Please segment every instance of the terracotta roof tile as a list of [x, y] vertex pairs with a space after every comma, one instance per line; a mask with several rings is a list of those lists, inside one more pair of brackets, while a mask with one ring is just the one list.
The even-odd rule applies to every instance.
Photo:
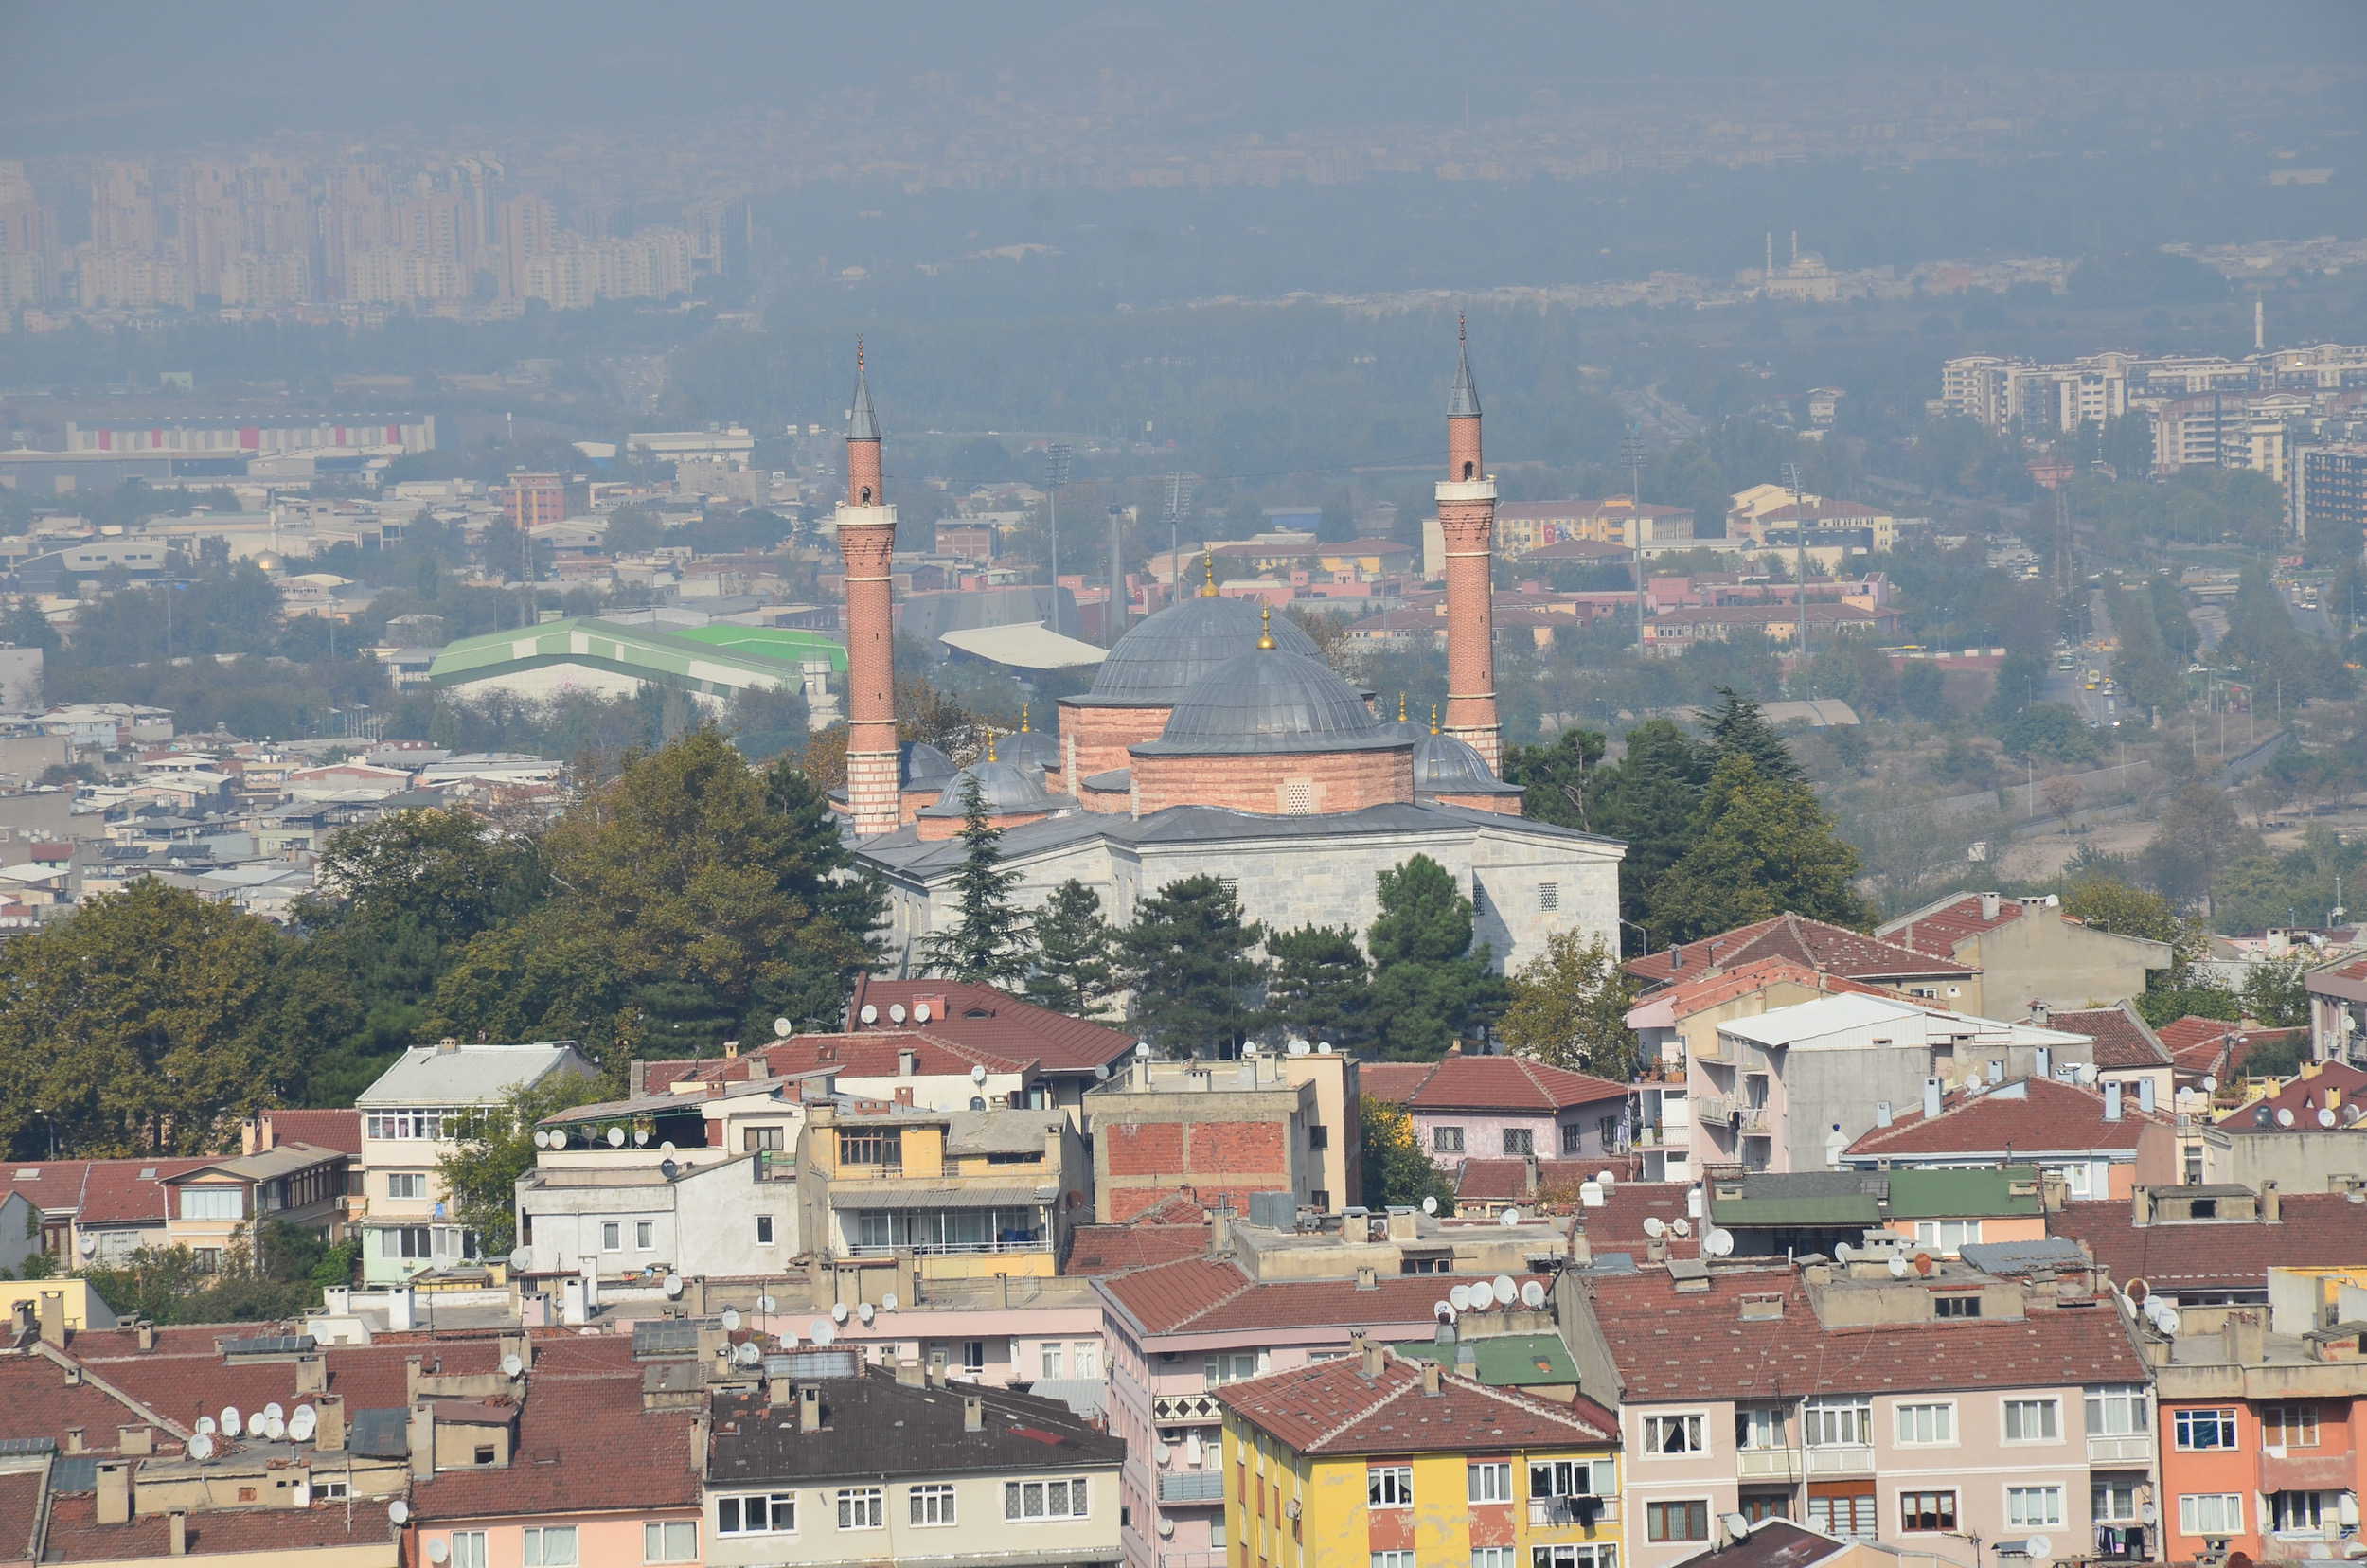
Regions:
[[1625, 1098], [1626, 1087], [1606, 1079], [1522, 1058], [1506, 1056], [1450, 1055], [1438, 1063], [1404, 1104], [1418, 1110], [1518, 1111], [1551, 1113], [1607, 1099]]
[[1099, 1288], [1151, 1334], [1296, 1328], [1432, 1323], [1433, 1305], [1458, 1278], [1435, 1274], [1382, 1276], [1368, 1288], [1349, 1279], [1255, 1282], [1231, 1262], [1193, 1259], [1138, 1270], [1102, 1280]]
[[422, 1520], [446, 1521], [549, 1513], [696, 1506], [702, 1485], [692, 1462], [690, 1433], [693, 1412], [643, 1410], [640, 1369], [632, 1368], [625, 1376], [533, 1378], [520, 1419], [516, 1461], [506, 1470], [447, 1470], [413, 1488], [414, 1506]]
[[33, 1548], [40, 1530], [45, 1475], [40, 1469], [0, 1476], [0, 1562], [33, 1562]]
[[26, 1161], [0, 1164], [0, 1192], [15, 1191], [45, 1209], [72, 1212], [80, 1223], [91, 1225], [161, 1223], [166, 1216], [163, 1179], [181, 1175], [216, 1162], [208, 1158], [145, 1157], [99, 1160]]
[[2248, 1131], [2312, 1131], [2334, 1128], [2350, 1128], [2367, 1121], [2367, 1071], [2336, 1060], [2311, 1064], [2318, 1069], [2307, 1076], [2295, 1076], [2274, 1092], [2217, 1116], [2217, 1124]]
[[2121, 1119], [2108, 1122], [2103, 1093], [2046, 1078], [2013, 1080], [1972, 1096], [1960, 1090], [1948, 1097], [1937, 1119], [1927, 1119], [1920, 1109], [1896, 1117], [1890, 1127], [1871, 1130], [1848, 1148], [1847, 1154], [1894, 1156], [2001, 1153], [2009, 1148], [2019, 1156], [2086, 1150], [2135, 1150], [2145, 1127], [2167, 1123], [2167, 1115], [2139, 1110], [2134, 1094], [2124, 1096]]
[[1707, 970], [1727, 970], [1766, 957], [1789, 957], [1811, 969], [1860, 980], [1969, 976], [1979, 969], [1789, 912], [1672, 949], [1628, 960], [1624, 967], [1631, 973], [1654, 986]]
[[1357, 1078], [1361, 1096], [1401, 1105], [1405, 1104], [1429, 1078], [1436, 1064], [1428, 1062], [1389, 1062], [1371, 1061], [1358, 1063]]
[[88, 1448], [112, 1452], [117, 1442], [117, 1428], [143, 1420], [137, 1411], [87, 1381], [69, 1387], [64, 1370], [42, 1356], [0, 1358], [0, 1436], [49, 1437], [62, 1445], [68, 1428], [83, 1428]]
[[2094, 1046], [2094, 1065], [2103, 1070], [2130, 1070], [2171, 1065], [2171, 1059], [2162, 1041], [2126, 1001], [2109, 1007], [2052, 1011], [2044, 1022], [2044, 1026], [2091, 1037]]
[[[321, 1504], [303, 1508], [249, 1508], [194, 1512], [187, 1516], [186, 1548], [188, 1557], [386, 1545], [396, 1533], [388, 1518], [388, 1500], [353, 1500], [348, 1503]], [[120, 1524], [98, 1524], [95, 1495], [56, 1497], [51, 1504], [46, 1558], [69, 1562], [166, 1558], [169, 1553], [169, 1522], [163, 1514], [140, 1517]]]
[[1911, 917], [1877, 928], [1880, 936], [1940, 957], [1952, 957], [1957, 942], [2020, 919], [2026, 907], [2022, 900], [2011, 898], [1998, 898], [1996, 915], [1987, 918], [1982, 914], [1984, 895], [1974, 894], [1915, 913]]
[[1895, 989], [1817, 970], [1813, 965], [1787, 956], [1769, 956], [1704, 973], [1693, 973], [1653, 993], [1641, 1007], [1664, 1002], [1677, 1020], [1781, 983], [1797, 984], [1829, 993], [1852, 992], [1886, 996], [1898, 995]]
[[909, 1008], [923, 998], [933, 1002], [932, 1034], [1009, 1060], [1036, 1061], [1043, 1071], [1058, 1073], [1090, 1072], [1095, 1067], [1114, 1061], [1132, 1050], [1140, 1038], [1130, 1031], [1045, 1009], [990, 986], [945, 980], [893, 980], [865, 975], [858, 980], [847, 1012], [847, 1028], [857, 1029], [861, 1007], [869, 1002], [884, 1017], [890, 1005], [900, 1004]]
[[1075, 1229], [1063, 1273], [1077, 1275], [1104, 1274], [1207, 1256], [1213, 1243], [1213, 1226], [1207, 1207], [1178, 1193], [1123, 1224], [1084, 1224]]
[[1548, 1158], [1535, 1161], [1533, 1182], [1531, 1162], [1523, 1158], [1474, 1157], [1464, 1160], [1456, 1171], [1455, 1196], [1458, 1202], [1527, 1203], [1538, 1203], [1560, 1212], [1576, 1212], [1580, 1207], [1580, 1187], [1605, 1169], [1612, 1172], [1614, 1188], [1628, 1183], [1641, 1162], [1636, 1156], [1607, 1155], [1588, 1158]]
[[361, 1151], [362, 1123], [359, 1110], [277, 1109], [262, 1114], [277, 1144], [303, 1143], [335, 1150], [359, 1158]]
[[1420, 1366], [1383, 1348], [1378, 1376], [1367, 1378], [1358, 1357], [1325, 1362], [1227, 1386], [1219, 1397], [1228, 1408], [1303, 1453], [1336, 1455], [1450, 1452], [1492, 1452], [1530, 1448], [1611, 1446], [1617, 1443], [1617, 1417], [1583, 1396], [1565, 1405], [1443, 1372], [1437, 1395], [1424, 1394]]
[[[1590, 1247], [1598, 1257], [1606, 1252], [1629, 1252], [1641, 1259], [1648, 1250], [1648, 1239], [1643, 1228], [1646, 1218], [1656, 1218], [1665, 1222], [1689, 1216], [1686, 1194], [1693, 1189], [1690, 1183], [1621, 1182], [1615, 1185], [1600, 1208], [1580, 1208], [1578, 1217]], [[1707, 1228], [1704, 1221], [1694, 1221], [1697, 1236]]]
[[2162, 1221], [2137, 1225], [2130, 1203], [2118, 1201], [2073, 1201], [2047, 1217], [2049, 1236], [2078, 1240], [2117, 1282], [2142, 1278], [2167, 1289], [2263, 1289], [2271, 1267], [2354, 1266], [2367, 1263], [2367, 1207], [2335, 1192], [2280, 1194], [2280, 1220], [2275, 1223], [2254, 1221]]

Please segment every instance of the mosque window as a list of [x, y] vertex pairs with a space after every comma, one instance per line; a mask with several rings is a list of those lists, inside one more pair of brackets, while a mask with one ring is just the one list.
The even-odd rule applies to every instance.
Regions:
[[1537, 884], [1537, 907], [1541, 912], [1554, 912], [1559, 910], [1559, 887], [1557, 882], [1543, 882]]
[[1311, 780], [1289, 780], [1282, 785], [1282, 809], [1285, 814], [1312, 814], [1315, 810], [1315, 790]]

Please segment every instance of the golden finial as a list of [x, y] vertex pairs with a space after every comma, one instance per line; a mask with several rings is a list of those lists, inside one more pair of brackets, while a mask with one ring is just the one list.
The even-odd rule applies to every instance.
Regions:
[[1401, 690], [1398, 710], [1397, 719], [1400, 723], [1407, 722], [1408, 716], [1408, 698], [1407, 693]]
[[863, 340], [861, 335], [858, 335], [856, 347], [859, 376], [863, 373], [865, 365]]
[[1025, 733], [1030, 730], [1029, 712], [1029, 704], [1023, 703], [1022, 721], [1020, 727], [1021, 732]]
[[1458, 338], [1459, 344], [1467, 342], [1468, 338], [1466, 313], [1459, 309], [1458, 313]]
[[1256, 645], [1259, 650], [1270, 650], [1276, 649], [1278, 645], [1272, 634], [1271, 622], [1272, 613], [1270, 605], [1261, 609], [1261, 634]]
[[997, 761], [996, 743], [996, 737], [990, 733], [988, 738], [986, 760], [991, 763]]
[[1213, 567], [1213, 550], [1209, 550], [1204, 557], [1204, 580], [1200, 592], [1200, 597], [1219, 597]]
[[1432, 704], [1430, 731], [1433, 736], [1441, 733], [1439, 722], [1439, 711], [1437, 704]]

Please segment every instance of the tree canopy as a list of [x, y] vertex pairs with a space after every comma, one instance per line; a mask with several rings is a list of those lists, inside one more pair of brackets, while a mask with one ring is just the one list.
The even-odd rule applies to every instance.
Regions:
[[1649, 918], [1654, 936], [1661, 944], [1688, 941], [1789, 911], [1842, 926], [1862, 927], [1870, 915], [1852, 884], [1860, 867], [1856, 850], [1839, 837], [1828, 815], [1806, 785], [1764, 776], [1750, 753], [1739, 751], [1721, 759], [1694, 818], [1694, 843], [1654, 891]]
[[1216, 876], [1201, 874], [1173, 882], [1138, 904], [1136, 921], [1118, 935], [1120, 965], [1132, 997], [1132, 1024], [1154, 1046], [1178, 1055], [1230, 1055], [1255, 1031], [1260, 1019], [1253, 998], [1265, 971], [1251, 954], [1266, 934], [1261, 924], [1245, 921], [1236, 896]]
[[1634, 1000], [1635, 983], [1600, 939], [1582, 941], [1576, 934], [1564, 932], [1549, 936], [1546, 949], [1511, 977], [1509, 1000], [1498, 1031], [1509, 1050], [1557, 1067], [1593, 1074], [1625, 1083], [1637, 1066], [1635, 1038], [1625, 1018]]
[[1375, 1039], [1383, 1055], [1396, 1060], [1438, 1060], [1454, 1042], [1479, 1035], [1503, 1009], [1505, 992], [1503, 980], [1493, 972], [1489, 948], [1476, 942], [1475, 908], [1444, 866], [1431, 857], [1417, 854], [1399, 865], [1378, 873], [1379, 912], [1367, 935], [1373, 966], [1372, 1008]]
[[974, 771], [964, 771], [961, 788], [964, 856], [953, 881], [955, 921], [950, 928], [925, 937], [919, 947], [919, 961], [927, 971], [965, 982], [1007, 985], [1024, 977], [1029, 967], [1026, 946], [1029, 919], [1014, 906], [1011, 894], [1019, 874], [1002, 868], [999, 846], [1002, 830], [991, 826], [979, 779]]

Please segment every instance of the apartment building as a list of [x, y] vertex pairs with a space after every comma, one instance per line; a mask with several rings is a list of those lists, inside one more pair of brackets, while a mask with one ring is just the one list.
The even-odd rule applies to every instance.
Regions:
[[1948, 896], [1877, 925], [1873, 934], [1880, 939], [1959, 963], [1974, 972], [1957, 1000], [1966, 1010], [2020, 1017], [2038, 1007], [2069, 1009], [2102, 1006], [2144, 993], [2152, 973], [2168, 969], [2173, 957], [2167, 943], [2113, 933], [2067, 917], [2056, 895], [2024, 899], [1987, 892]]
[[2255, 1189], [2225, 1185], [2138, 1185], [2125, 1201], [2069, 1202], [2047, 1216], [2049, 1236], [2076, 1241], [2119, 1283], [2161, 1298], [2189, 1315], [2191, 1327], [2215, 1327], [2213, 1310], [2269, 1303], [2271, 1279], [2281, 1271], [2318, 1267], [2352, 1269], [2367, 1266], [2367, 1200], [2357, 1190], [2339, 1193], [2283, 1193], [2272, 1183]]
[[1246, 1213], [1252, 1193], [1289, 1193], [1296, 1205], [1325, 1212], [1353, 1201], [1361, 1188], [1356, 1064], [1339, 1051], [1254, 1052], [1235, 1062], [1132, 1059], [1084, 1096], [1085, 1129], [1093, 1138], [1095, 1217], [1104, 1222], [1126, 1221], [1178, 1196]]
[[1468, 1158], [1596, 1158], [1625, 1152], [1629, 1127], [1628, 1092], [1624, 1084], [1518, 1057], [1468, 1054], [1452, 1047], [1437, 1064], [1375, 1064], [1362, 1072], [1368, 1094], [1402, 1106], [1410, 1117], [1417, 1143], [1435, 1163], [1453, 1172]]
[[1836, 1163], [1852, 1169], [1923, 1168], [2016, 1161], [2030, 1163], [2063, 1184], [2068, 1200], [2127, 1199], [2137, 1185], [2165, 1183], [2177, 1174], [2176, 1127], [2165, 1103], [2155, 1102], [2151, 1079], [2141, 1079], [2133, 1095], [2113, 1081], [2093, 1089], [2055, 1077], [1967, 1080], [1963, 1088], [1944, 1092], [1937, 1078], [1925, 1080], [1917, 1109], [1893, 1114], [1888, 1107], [1878, 1108], [1877, 1124], [1842, 1150]]
[[2356, 543], [2367, 543], [2367, 443], [2336, 442], [2298, 449], [2289, 464], [2288, 521], [2296, 536], [2336, 539]]
[[1050, 1102], [1076, 1113], [1081, 1106], [1084, 1095], [1135, 1051], [1139, 1037], [1129, 1030], [1052, 1011], [988, 985], [935, 978], [914, 980], [893, 979], [866, 973], [857, 978], [846, 1007], [845, 1031], [894, 1030], [908, 1023], [966, 1047], [1036, 1064], [1037, 1080], [1049, 1089]]

